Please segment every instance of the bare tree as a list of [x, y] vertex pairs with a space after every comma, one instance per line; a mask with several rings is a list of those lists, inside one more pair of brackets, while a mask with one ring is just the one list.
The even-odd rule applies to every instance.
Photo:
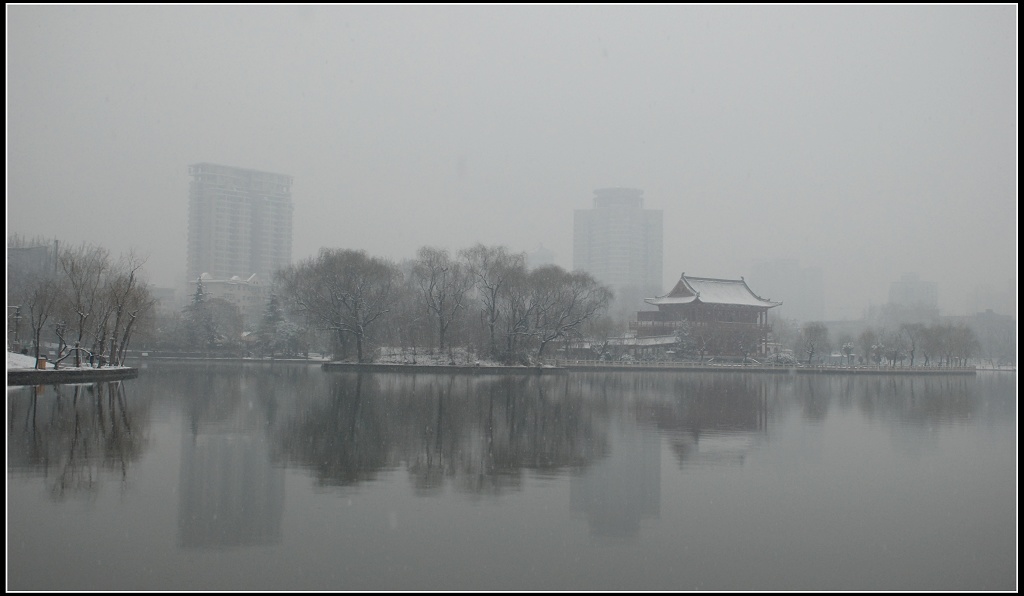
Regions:
[[868, 362], [876, 362], [875, 357], [876, 352], [879, 341], [878, 334], [871, 328], [865, 328], [858, 337], [857, 345], [863, 358]]
[[966, 366], [969, 359], [976, 353], [980, 346], [974, 331], [966, 324], [961, 323], [953, 327], [951, 334], [952, 352], [955, 356], [957, 360], [958, 366]]
[[395, 296], [395, 288], [401, 276], [399, 269], [390, 261], [368, 256], [365, 251], [323, 248], [318, 255], [291, 266], [282, 273], [284, 292], [302, 313], [319, 326], [334, 333], [339, 349], [349, 335], [355, 339], [358, 362], [365, 362], [364, 347], [370, 328], [388, 313]]
[[506, 282], [497, 294], [496, 306], [498, 314], [497, 320], [504, 337], [502, 360], [507, 363], [519, 362], [525, 363], [529, 360], [523, 349], [524, 340], [528, 340], [531, 330], [531, 319], [536, 306], [534, 302], [528, 281], [530, 276], [525, 266], [511, 270]]
[[464, 308], [467, 293], [472, 286], [474, 280], [467, 267], [462, 263], [451, 258], [447, 250], [438, 248], [424, 247], [418, 251], [413, 271], [420, 296], [436, 320], [438, 336], [438, 345], [440, 352], [444, 351], [449, 330]]
[[538, 268], [530, 273], [529, 280], [533, 290], [534, 316], [534, 333], [538, 341], [537, 358], [542, 357], [545, 348], [550, 342], [560, 339], [566, 339], [578, 331], [583, 324], [607, 308], [613, 296], [610, 290], [596, 281], [590, 274], [581, 271], [568, 273], [559, 267], [553, 265]]
[[39, 359], [42, 343], [42, 334], [44, 329], [57, 307], [61, 291], [59, 282], [53, 275], [40, 275], [27, 285], [27, 292], [22, 303], [23, 309], [27, 310], [35, 349], [35, 357]]
[[899, 330], [886, 333], [883, 339], [884, 346], [883, 355], [889, 362], [890, 368], [895, 368], [897, 361], [902, 362], [906, 356], [906, 340], [904, 334]]
[[524, 253], [511, 253], [504, 247], [489, 247], [482, 244], [478, 244], [470, 248], [460, 251], [459, 256], [468, 266], [475, 283], [489, 338], [489, 354], [493, 359], [498, 357], [497, 332], [501, 311], [501, 295], [513, 280], [525, 278], [526, 269], [526, 258]]
[[82, 244], [83, 245], [62, 248], [58, 255], [58, 264], [65, 280], [63, 298], [64, 306], [67, 311], [66, 318], [75, 321], [68, 331], [72, 334], [66, 339], [68, 344], [74, 341], [75, 367], [81, 366], [81, 348], [88, 330], [87, 321], [102, 300], [102, 288], [104, 279], [110, 268], [109, 254], [106, 249], [98, 246]]
[[909, 353], [910, 361], [910, 367], [914, 367], [915, 355], [922, 340], [925, 325], [921, 323], [905, 323], [900, 326], [900, 332], [905, 341], [906, 348]]
[[126, 354], [128, 345], [138, 316], [152, 308], [154, 302], [145, 283], [139, 275], [146, 260], [129, 251], [112, 270], [106, 284], [111, 316], [109, 358], [111, 364], [122, 365]]
[[814, 354], [828, 349], [828, 329], [822, 322], [808, 322], [801, 329], [801, 340], [803, 344], [804, 350], [808, 354], [807, 365], [811, 364]]

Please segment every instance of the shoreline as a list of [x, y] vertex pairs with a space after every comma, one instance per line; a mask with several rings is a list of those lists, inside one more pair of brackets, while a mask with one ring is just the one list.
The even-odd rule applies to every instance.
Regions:
[[569, 372], [569, 368], [556, 366], [488, 366], [466, 365], [437, 365], [370, 363], [356, 363], [326, 362], [320, 367], [326, 372], [373, 372], [402, 373], [409, 372], [416, 373], [439, 374], [503, 375], [514, 374], [524, 375], [563, 374]]
[[668, 372], [692, 371], [697, 372], [739, 372], [781, 374], [833, 374], [844, 375], [848, 374], [901, 375], [976, 375], [978, 369], [974, 367], [942, 368], [936, 367], [893, 368], [885, 367], [798, 366], [774, 366], [731, 364], [719, 364], [715, 365], [692, 363], [610, 363], [577, 361], [566, 362], [562, 365], [571, 371], [597, 372], [610, 370], [619, 371]]
[[907, 375], [977, 375], [978, 369], [974, 367], [944, 368], [933, 367], [897, 368], [875, 367], [783, 366], [775, 367], [721, 364], [717, 365], [681, 363], [611, 363], [556, 361], [554, 365], [530, 366], [427, 365], [391, 363], [355, 363], [327, 362], [322, 365], [322, 369], [328, 372], [365, 372], [465, 374], [562, 374], [574, 372], [687, 372], [801, 374], [812, 374]]
[[42, 370], [34, 369], [7, 369], [7, 387], [20, 386], [72, 384], [112, 381], [136, 378], [139, 374], [139, 369], [134, 367], [119, 367], [115, 368], [85, 369], [46, 369]]
[[128, 367], [93, 369], [39, 369], [17, 368], [7, 370], [7, 386], [18, 386], [87, 383], [138, 378], [140, 369], [146, 368], [146, 361], [151, 360], [203, 363], [274, 364], [296, 364], [319, 365], [324, 372], [346, 372], [483, 375], [562, 375], [574, 372], [677, 372], [746, 373], [836, 375], [966, 375], [975, 376], [980, 372], [1011, 372], [1016, 373], [1016, 369], [991, 369], [971, 367], [951, 368], [926, 367], [904, 368], [867, 367], [805, 367], [782, 366], [776, 367], [719, 364], [715, 365], [688, 363], [633, 363], [555, 360], [554, 365], [530, 366], [459, 365], [386, 363], [360, 363], [334, 362], [317, 359], [289, 358], [273, 359], [174, 357], [145, 357], [134, 359], [136, 366]]

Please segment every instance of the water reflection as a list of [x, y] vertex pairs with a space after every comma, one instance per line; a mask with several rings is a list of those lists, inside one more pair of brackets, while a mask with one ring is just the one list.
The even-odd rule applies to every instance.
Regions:
[[103, 478], [117, 479], [122, 487], [128, 482], [130, 466], [140, 458], [146, 446], [149, 400], [130, 399], [125, 382], [116, 381], [88, 384], [23, 387], [8, 391], [8, 470], [28, 474], [43, 474], [50, 497], [59, 500], [77, 496], [89, 498], [97, 492]]
[[[585, 490], [587, 475], [625, 475], [656, 466], [661, 450], [615, 428], [613, 420], [624, 417], [662, 437], [679, 465], [742, 465], [746, 456], [769, 440], [772, 423], [795, 411], [807, 422], [821, 423], [833, 408], [897, 426], [965, 423], [978, 415], [978, 381], [972, 377], [801, 376], [732, 374], [647, 375], [632, 373], [592, 373], [550, 377], [519, 376], [499, 377], [338, 373], [326, 374], [313, 367], [264, 368], [223, 365], [163, 365], [147, 369], [146, 391], [129, 398], [126, 387], [136, 381], [14, 389], [8, 391], [9, 468], [46, 474], [55, 498], [95, 488], [100, 466], [128, 479], [128, 468], [145, 450], [151, 398], [173, 401], [185, 417], [181, 455], [182, 544], [205, 544], [213, 538], [183, 538], [199, 532], [218, 533], [217, 526], [233, 516], [216, 501], [246, 502], [241, 509], [262, 520], [277, 518], [276, 528], [240, 531], [238, 540], [279, 540], [284, 466], [307, 468], [320, 486], [350, 486], [378, 479], [381, 473], [404, 469], [415, 495], [438, 495], [446, 486], [469, 495], [497, 495], [521, 489], [524, 474], [576, 476], [577, 491]], [[657, 498], [638, 498], [645, 515], [655, 515]], [[643, 480], [622, 480], [629, 486], [656, 485], [654, 472]], [[573, 507], [583, 507], [588, 498], [576, 496]]]
[[661, 500], [661, 444], [657, 436], [642, 432], [635, 427], [621, 427], [613, 435], [613, 442], [608, 456], [572, 478], [570, 482], [570, 509], [585, 516], [593, 536], [612, 538], [636, 537], [640, 531], [642, 519], [657, 519], [660, 514]]
[[979, 401], [976, 393], [977, 381], [970, 377], [953, 375], [927, 379], [895, 376], [865, 379], [859, 391], [853, 392], [858, 408], [868, 420], [882, 419], [904, 425], [927, 425], [963, 422], [970, 420], [975, 414]]
[[598, 373], [521, 377], [325, 373], [315, 366], [152, 363], [140, 379], [93, 385], [8, 389], [8, 467], [12, 585], [21, 588], [201, 589], [212, 588], [443, 588], [832, 589], [1006, 588], [1015, 568], [1016, 376], [876, 377], [694, 373], [680, 374]]
[[285, 494], [283, 468], [272, 466], [268, 431], [277, 406], [272, 388], [248, 375], [229, 370], [211, 369], [204, 375], [187, 376], [180, 385], [189, 423], [182, 426], [182, 448], [179, 481], [178, 545], [187, 548], [229, 547], [273, 544], [281, 542]]
[[546, 475], [584, 466], [607, 448], [603, 433], [597, 433], [580, 396], [567, 394], [557, 386], [557, 380], [532, 377], [491, 377], [338, 373], [330, 375], [328, 397], [309, 396], [300, 399], [289, 420], [280, 427], [277, 450], [288, 464], [310, 468], [319, 484], [342, 486], [374, 480], [381, 471], [405, 468], [416, 495], [438, 494], [446, 485], [466, 494], [494, 495], [520, 487], [524, 470]]

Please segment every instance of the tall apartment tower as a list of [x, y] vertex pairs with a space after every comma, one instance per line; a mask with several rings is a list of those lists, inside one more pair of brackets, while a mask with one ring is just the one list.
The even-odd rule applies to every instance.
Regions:
[[643, 191], [639, 189], [621, 188], [605, 188], [594, 191], [593, 209], [575, 209], [573, 268], [589, 272], [599, 281], [612, 287], [619, 297], [639, 302], [633, 310], [643, 305], [642, 298], [663, 294], [663, 239], [662, 210], [643, 209]]
[[919, 306], [938, 308], [938, 291], [936, 282], [921, 281], [917, 273], [904, 273], [900, 280], [891, 283], [889, 293], [889, 303], [910, 307]]
[[208, 163], [189, 165], [190, 182], [188, 225], [187, 281], [193, 282], [204, 272], [214, 279], [248, 278], [254, 273], [265, 283], [269, 283], [275, 270], [291, 264], [292, 236], [292, 212], [291, 189], [293, 180], [292, 176]]

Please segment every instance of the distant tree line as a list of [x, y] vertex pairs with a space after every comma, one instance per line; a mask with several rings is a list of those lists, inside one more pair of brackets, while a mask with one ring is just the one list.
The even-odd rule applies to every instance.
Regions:
[[373, 359], [376, 348], [386, 345], [409, 350], [414, 361], [418, 349], [451, 356], [453, 348], [470, 348], [477, 356], [505, 363], [530, 364], [544, 356], [550, 345], [579, 337], [585, 325], [599, 317], [611, 300], [612, 292], [587, 273], [566, 271], [553, 265], [528, 270], [524, 253], [512, 253], [504, 247], [479, 244], [452, 254], [444, 248], [421, 247], [414, 259], [400, 264], [356, 250], [324, 248], [316, 255], [280, 271], [276, 287], [289, 312], [301, 315], [304, 325], [328, 333], [335, 358], [366, 362]]
[[502, 363], [532, 364], [551, 352], [551, 345], [562, 344], [609, 323], [602, 317], [613, 293], [587, 273], [567, 271], [552, 265], [529, 270], [524, 253], [514, 253], [504, 247], [479, 244], [453, 253], [443, 248], [422, 247], [414, 258], [398, 263], [354, 249], [322, 248], [318, 254], [278, 271], [260, 320], [243, 321], [236, 305], [210, 295], [199, 278], [190, 301], [180, 311], [160, 313], [145, 340], [148, 349], [226, 356], [307, 356], [312, 351], [331, 354], [336, 359], [371, 363], [383, 346], [401, 351], [411, 363], [424, 354], [455, 361], [455, 353]]
[[[967, 365], [970, 360], [978, 355], [981, 345], [974, 330], [964, 322], [901, 323], [890, 327], [867, 326], [859, 334], [841, 333], [833, 342], [826, 324], [817, 320], [797, 326], [784, 320], [773, 322], [773, 334], [779, 344], [791, 350], [793, 357], [809, 364], [840, 363], [848, 365], [869, 365], [894, 367], [933, 366], [959, 367]], [[841, 362], [832, 361], [835, 354], [839, 355]]]

